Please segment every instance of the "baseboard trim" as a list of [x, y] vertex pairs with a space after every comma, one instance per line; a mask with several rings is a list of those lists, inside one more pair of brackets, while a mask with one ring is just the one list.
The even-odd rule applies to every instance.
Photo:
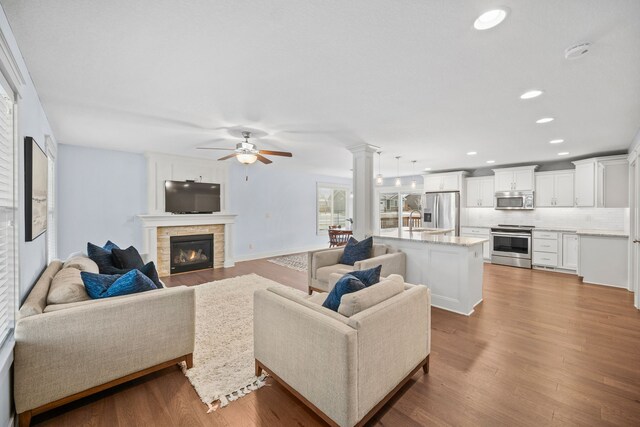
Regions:
[[234, 259], [235, 262], [248, 261], [252, 260], [268, 258], [280, 256], [291, 254], [311, 251], [328, 248], [328, 244], [326, 245], [315, 245], [303, 247], [285, 249], [283, 250], [262, 252], [260, 253], [235, 256]]

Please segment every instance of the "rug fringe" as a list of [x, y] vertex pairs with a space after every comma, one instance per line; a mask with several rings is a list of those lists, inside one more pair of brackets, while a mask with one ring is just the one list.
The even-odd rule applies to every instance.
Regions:
[[262, 374], [249, 384], [238, 389], [228, 394], [221, 396], [212, 403], [207, 403], [208, 409], [207, 413], [210, 413], [220, 408], [226, 407], [229, 403], [235, 401], [244, 396], [266, 385], [266, 375]]

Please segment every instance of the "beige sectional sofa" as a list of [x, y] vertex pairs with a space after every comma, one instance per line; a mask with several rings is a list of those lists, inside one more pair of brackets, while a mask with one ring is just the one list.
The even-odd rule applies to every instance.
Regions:
[[[21, 426], [29, 425], [32, 416], [83, 397], [182, 361], [191, 368], [195, 329], [195, 294], [193, 289], [186, 287], [164, 288], [131, 295], [95, 300], [87, 299], [77, 281], [80, 273], [68, 269], [84, 266], [66, 262], [65, 270], [61, 261], [53, 261], [43, 273], [21, 307], [15, 330], [16, 341], [14, 363], [14, 399]], [[69, 276], [62, 282], [61, 276]]]
[[341, 264], [340, 261], [345, 247], [324, 249], [308, 252], [308, 280], [309, 292], [314, 291], [329, 292], [333, 286], [329, 287], [329, 277], [334, 273], [342, 273], [350, 271], [361, 270], [372, 268], [382, 265], [381, 276], [387, 276], [393, 274], [404, 276], [406, 267], [406, 256], [403, 252], [389, 247], [383, 244], [373, 244], [372, 250], [370, 258], [357, 262], [353, 265]]
[[[364, 290], [343, 296], [337, 313], [322, 306], [327, 293], [316, 293], [306, 297], [276, 287], [254, 293], [254, 349], [257, 376], [264, 369], [327, 422], [331, 425], [346, 427], [365, 424], [421, 367], [427, 373], [430, 350], [431, 297], [427, 286], [405, 284], [401, 276], [393, 275]], [[340, 276], [336, 274], [330, 279], [333, 283]]]

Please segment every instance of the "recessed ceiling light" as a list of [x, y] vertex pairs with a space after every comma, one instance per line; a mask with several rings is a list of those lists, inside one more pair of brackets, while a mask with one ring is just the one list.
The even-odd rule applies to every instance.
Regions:
[[564, 142], [564, 139], [555, 139], [548, 142], [551, 144], [559, 144]]
[[539, 90], [531, 90], [524, 93], [520, 96], [520, 99], [524, 99], [523, 100], [535, 98], [543, 94], [543, 91]]
[[430, 171], [433, 169], [429, 167], [426, 168], [424, 168], [424, 171]]
[[554, 120], [554, 118], [550, 117], [545, 117], [547, 118], [542, 118], [536, 121], [536, 123], [541, 124], [548, 123]]
[[558, 155], [560, 156], [564, 156], [569, 154], [569, 152], [559, 152]]
[[507, 14], [507, 10], [504, 8], [500, 8], [496, 9], [493, 9], [483, 13], [475, 20], [474, 25], [475, 30], [486, 30], [494, 27], [498, 25], [506, 18]]
[[471, 152], [467, 152], [467, 155], [472, 156], [477, 154], [477, 152], [473, 151], [469, 151]]
[[487, 160], [486, 163], [491, 164], [495, 163], [495, 160]]

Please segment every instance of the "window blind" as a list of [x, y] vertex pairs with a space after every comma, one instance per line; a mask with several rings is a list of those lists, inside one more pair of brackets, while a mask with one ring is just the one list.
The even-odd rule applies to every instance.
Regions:
[[13, 119], [13, 101], [4, 94], [0, 92], [0, 345], [4, 342], [13, 327], [14, 313], [15, 267], [15, 251], [14, 228], [13, 224], [16, 206], [14, 180], [14, 142]]

